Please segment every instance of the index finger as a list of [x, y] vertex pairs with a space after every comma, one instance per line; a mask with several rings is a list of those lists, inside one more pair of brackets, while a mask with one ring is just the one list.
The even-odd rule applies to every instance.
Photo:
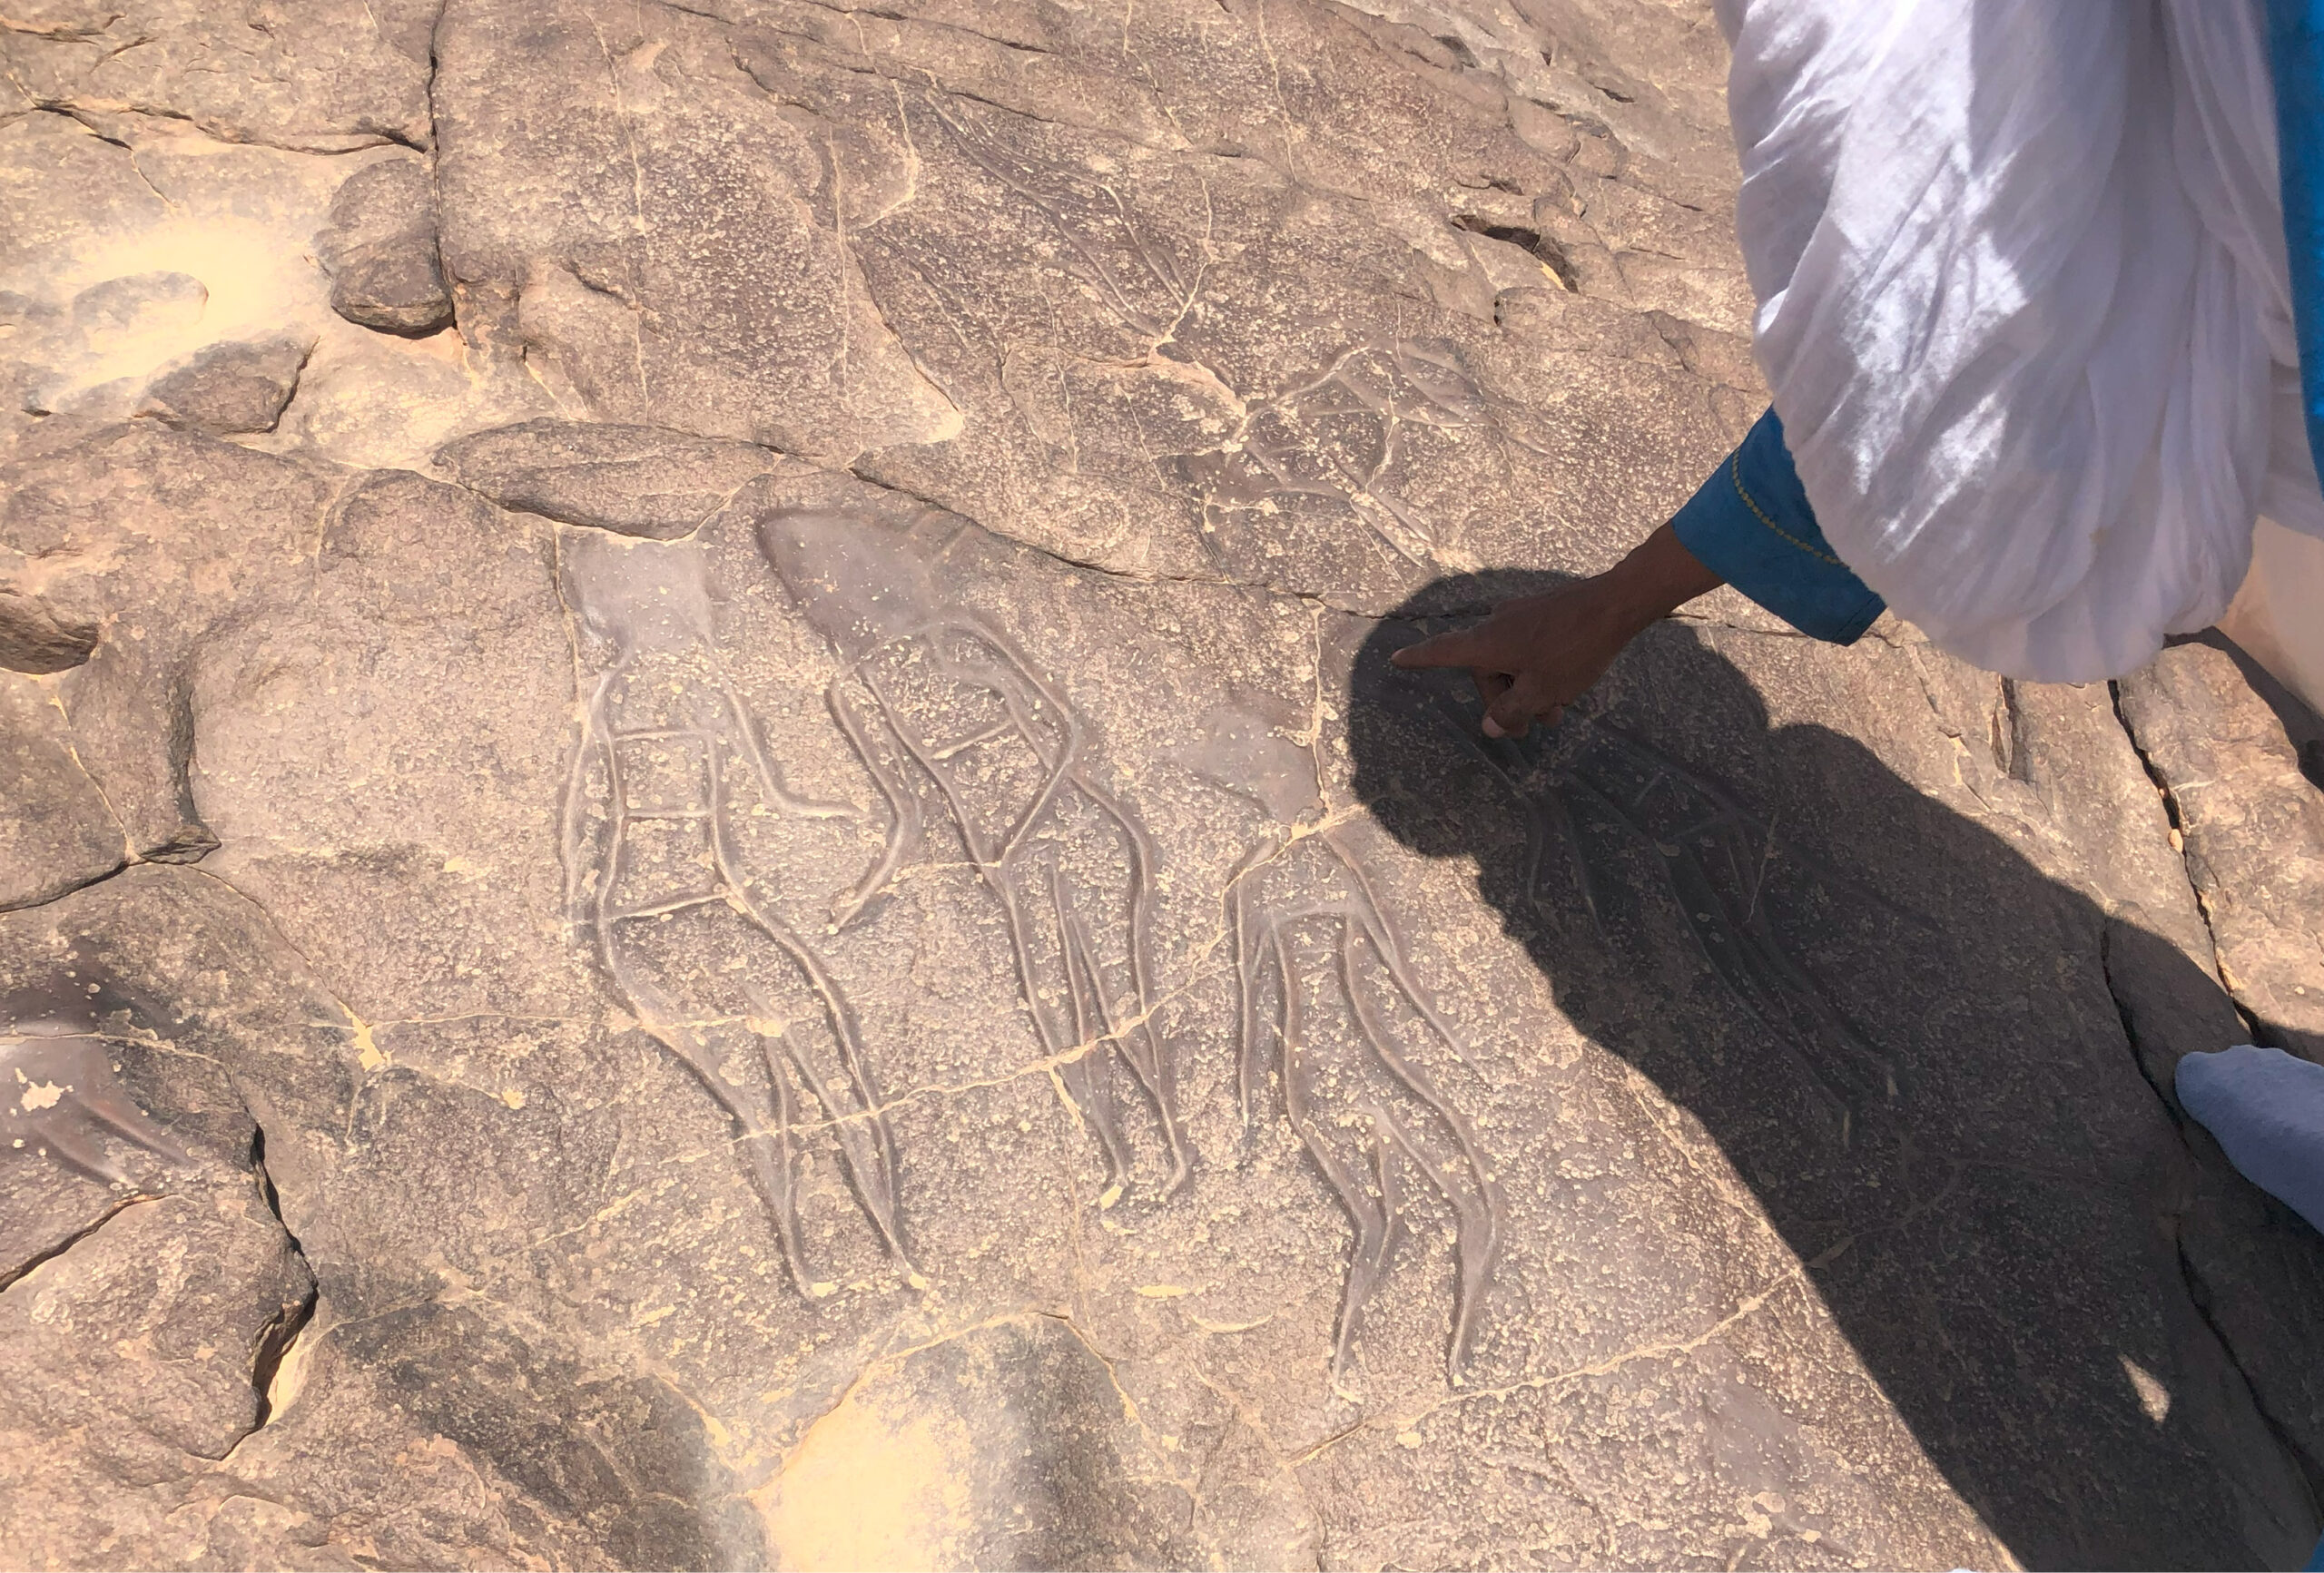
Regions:
[[1397, 667], [1409, 670], [1453, 666], [1471, 667], [1482, 664], [1481, 641], [1475, 627], [1452, 631], [1426, 639], [1391, 653], [1391, 662]]

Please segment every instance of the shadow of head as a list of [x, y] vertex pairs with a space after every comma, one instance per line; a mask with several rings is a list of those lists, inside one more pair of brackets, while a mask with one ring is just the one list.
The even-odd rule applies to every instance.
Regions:
[[[1819, 663], [1854, 660], [1797, 640], [1658, 624], [1559, 725], [1512, 742], [1484, 740], [1467, 674], [1397, 671], [1390, 653], [1446, 625], [1435, 609], [1482, 605], [1508, 585], [1448, 579], [1376, 627], [1355, 660], [1348, 714], [1356, 793], [1388, 832], [1427, 857], [1473, 859], [1479, 891], [1547, 978], [1561, 1013], [1700, 1120], [1798, 1259], [1888, 1400], [1953, 1486], [2027, 1566], [2208, 1566], [2280, 1559], [2313, 1527], [2308, 1493], [2251, 1410], [2209, 1395], [2241, 1386], [2187, 1292], [2171, 1237], [2188, 1160], [2162, 1096], [2175, 1053], [2222, 1047], [2234, 1025], [2215, 984], [2172, 946], [2045, 877], [2002, 839], [1910, 785], [1855, 738], [1816, 723], [1773, 725], [1759, 686], [1715, 646], [1749, 649], [1754, 672], [1806, 707], [1842, 686], [1818, 684]], [[2144, 1077], [2125, 1022], [2152, 1043]]]

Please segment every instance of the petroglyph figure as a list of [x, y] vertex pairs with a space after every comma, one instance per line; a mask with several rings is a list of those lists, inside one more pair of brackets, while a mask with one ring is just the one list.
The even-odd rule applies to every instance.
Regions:
[[1258, 1117], [1269, 1074], [1268, 1047], [1290, 1124], [1349, 1214], [1355, 1234], [1338, 1321], [1332, 1376], [1339, 1384], [1370, 1299], [1387, 1269], [1418, 1187], [1434, 1189], [1454, 1214], [1457, 1275], [1446, 1368], [1460, 1384], [1499, 1249], [1506, 1206], [1470, 1125], [1414, 1059], [1410, 1045], [1429, 1039], [1457, 1060], [1465, 1047], [1415, 978], [1385, 910], [1350, 841], [1350, 825], [1324, 812], [1314, 755], [1250, 711], [1226, 706], [1209, 716], [1199, 770], [1261, 805], [1271, 818], [1267, 837], [1238, 863], [1226, 889], [1238, 994], [1238, 1085], [1246, 1132]]
[[1561, 865], [1601, 940], [1609, 940], [1607, 903], [1610, 894], [1605, 835], [1629, 841], [1655, 870], [1708, 965], [1802, 1068], [1844, 1146], [1866, 1107], [1899, 1096], [1894, 1065], [1870, 1045], [1781, 939], [1770, 916], [1769, 873], [1784, 860], [1925, 931], [1928, 921], [1778, 837], [1775, 826], [1748, 811], [1732, 791], [1614, 723], [1571, 707], [1556, 727], [1535, 727], [1521, 740], [1482, 738], [1474, 706], [1446, 699], [1439, 715], [1526, 811], [1529, 841], [1521, 890], [1528, 905], [1546, 917], [1549, 884]]
[[1158, 1121], [1169, 1164], [1166, 1193], [1186, 1178], [1190, 1162], [1177, 1107], [1174, 1061], [1155, 1027], [1150, 954], [1153, 850], [1141, 821], [1113, 797], [1095, 773], [1095, 742], [1084, 720], [1001, 631], [939, 592], [923, 556], [892, 528], [842, 512], [797, 510], [772, 514], [759, 523], [760, 546], [811, 624], [830, 640], [845, 664], [826, 696], [832, 713], [887, 798], [894, 820], [885, 853], [862, 887], [842, 900], [838, 918], [851, 919], [914, 855], [922, 829], [917, 793], [905, 776], [914, 769], [931, 783], [1005, 918], [1023, 995], [1056, 1073], [1103, 1148], [1108, 1174], [1100, 1205], [1110, 1205], [1127, 1183], [1131, 1160], [1110, 1073], [1118, 1060]]
[[911, 1271], [900, 1228], [893, 1142], [852, 1008], [816, 949], [779, 912], [779, 893], [748, 848], [771, 822], [852, 819], [856, 811], [793, 795], [719, 658], [702, 552], [689, 544], [630, 543], [576, 530], [563, 545], [565, 591], [606, 664], [589, 685], [564, 818], [570, 921], [593, 944], [605, 971], [646, 1029], [689, 1067], [740, 1129], [749, 1167], [772, 1216], [793, 1283], [812, 1297], [832, 1292], [807, 1266], [794, 1189], [794, 1145], [803, 1097], [821, 1110], [858, 1204], [887, 1252]]
[[925, 105], [964, 155], [1009, 192], [1030, 205], [1066, 246], [1067, 264], [1087, 282], [1103, 306], [1132, 331], [1158, 343], [1168, 339], [1198, 297], [1205, 263], [1182, 260], [1150, 225], [1139, 221], [1116, 185], [1088, 170], [1009, 148], [946, 111], [931, 93]]
[[[1170, 350], [1167, 379], [1196, 385], [1218, 414], [1203, 429], [1221, 432], [1216, 444], [1176, 459], [1180, 475], [1203, 504], [1205, 547], [1216, 560], [1226, 558], [1242, 536], [1272, 536], [1267, 516], [1305, 505], [1350, 511], [1383, 550], [1407, 565], [1427, 567], [1453, 542], [1446, 524], [1433, 524], [1408, 494], [1421, 470], [1472, 469], [1482, 457], [1508, 464], [1504, 446], [1542, 451], [1519, 434], [1519, 411], [1482, 391], [1447, 343], [1383, 338], [1346, 348], [1315, 373], [1269, 392], [1246, 396], [1178, 348]], [[1085, 169], [1011, 148], [942, 110], [931, 97], [927, 106], [965, 157], [1034, 212], [1061, 242], [1059, 261], [1081, 280], [1095, 300], [1127, 329], [1148, 341], [1151, 365], [1200, 300], [1209, 261], [1208, 241], [1169, 238], [1134, 210], [1117, 182]]]
[[[1422, 448], [1442, 448], [1468, 436], [1527, 447], [1448, 349], [1412, 341], [1386, 340], [1348, 349], [1314, 377], [1247, 403], [1242, 420], [1220, 447], [1183, 459], [1184, 472], [1205, 503], [1205, 542], [1216, 555], [1228, 529], [1255, 529], [1254, 518], [1311, 497], [1350, 509], [1390, 552], [1412, 565], [1426, 567], [1451, 541], [1403, 494]], [[1474, 449], [1459, 462], [1474, 464]]]

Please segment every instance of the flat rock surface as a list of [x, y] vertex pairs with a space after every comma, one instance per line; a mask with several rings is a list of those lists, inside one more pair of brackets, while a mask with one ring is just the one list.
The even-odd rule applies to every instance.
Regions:
[[1604, 566], [1679, 503], [1757, 415], [1714, 22], [1694, 0], [1528, 0], [1524, 6], [1196, 0], [1137, 5], [372, 2], [242, 21], [198, 5], [37, 5], [0, 32], [0, 1562], [34, 1567], [2293, 1567], [2317, 1539], [2324, 1472], [2324, 1239], [2239, 1178], [2168, 1092], [2179, 1057], [2250, 1038], [2324, 1055], [2318, 724], [2217, 644], [2186, 644], [2113, 689], [2003, 683], [1886, 622], [1848, 651], [1810, 643], [1725, 591], [1649, 633], [1557, 729], [1488, 742], [1462, 686], [1395, 673], [1390, 653], [1518, 587]]

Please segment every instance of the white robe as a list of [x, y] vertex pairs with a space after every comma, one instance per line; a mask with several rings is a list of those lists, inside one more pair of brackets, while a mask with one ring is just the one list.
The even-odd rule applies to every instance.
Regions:
[[[2138, 668], [2170, 634], [2198, 631], [2222, 618], [2312, 703], [2324, 705], [2324, 506], [2301, 417], [2261, 0], [1717, 0], [1733, 54], [1728, 99], [1743, 172], [1738, 230], [1757, 300], [1756, 348], [1808, 498], [1833, 549], [1894, 608], [1944, 647], [1984, 667], [2030, 679], [2088, 682]], [[2262, 514], [2262, 569], [2240, 601]]]

